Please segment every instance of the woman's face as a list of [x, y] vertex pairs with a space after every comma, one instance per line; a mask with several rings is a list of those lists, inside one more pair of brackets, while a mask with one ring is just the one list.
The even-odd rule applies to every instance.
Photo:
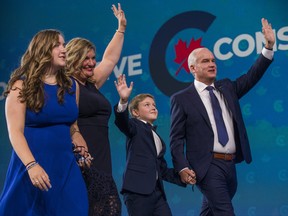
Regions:
[[96, 66], [95, 52], [92, 48], [87, 54], [85, 59], [82, 63], [81, 77], [86, 78], [86, 79], [92, 77], [94, 73], [94, 69]]
[[65, 43], [64, 39], [62, 35], [59, 35], [58, 43], [57, 44], [52, 50], [52, 58], [53, 58], [52, 62], [53, 64], [56, 68], [60, 68], [65, 67], [66, 63], [65, 56], [66, 58], [65, 52], [66, 54], [65, 47]]

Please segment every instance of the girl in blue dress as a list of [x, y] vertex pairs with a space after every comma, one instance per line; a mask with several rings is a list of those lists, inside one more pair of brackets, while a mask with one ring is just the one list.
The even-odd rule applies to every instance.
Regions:
[[67, 215], [71, 216], [88, 215], [88, 203], [86, 187], [72, 150], [72, 143], [70, 135], [70, 126], [76, 121], [78, 114], [76, 99], [76, 83], [69, 78], [64, 72], [65, 62], [65, 44], [63, 35], [58, 30], [43, 30], [36, 34], [31, 41], [28, 48], [22, 57], [21, 64], [12, 74], [7, 87], [5, 112], [9, 136], [13, 149], [4, 187], [0, 199], [0, 215], [41, 216], [45, 215], [58, 216]]

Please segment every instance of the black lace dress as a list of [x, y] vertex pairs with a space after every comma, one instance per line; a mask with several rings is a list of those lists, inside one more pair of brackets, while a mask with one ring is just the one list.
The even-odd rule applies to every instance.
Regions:
[[94, 159], [91, 168], [83, 173], [88, 191], [89, 201], [89, 215], [92, 216], [114, 216], [121, 215], [121, 203], [115, 182], [112, 176], [111, 153], [108, 132], [108, 122], [111, 115], [111, 106], [109, 102], [93, 84], [88, 82], [84, 85], [78, 82], [80, 87], [79, 108], [78, 126], [80, 131], [88, 146], [89, 152]]

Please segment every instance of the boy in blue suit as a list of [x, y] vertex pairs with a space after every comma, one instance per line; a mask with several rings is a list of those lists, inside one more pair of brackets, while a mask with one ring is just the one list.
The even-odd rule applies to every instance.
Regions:
[[[123, 183], [121, 192], [124, 197], [124, 201], [128, 211], [129, 215], [146, 216], [159, 215], [167, 216], [172, 215], [169, 206], [167, 202], [162, 180], [177, 184], [181, 186], [187, 186], [180, 179], [178, 173], [173, 169], [168, 167], [164, 155], [166, 148], [165, 144], [159, 135], [153, 130], [153, 122], [157, 119], [158, 113], [153, 96], [149, 94], [140, 94], [133, 98], [129, 104], [129, 113], [127, 107], [128, 105], [128, 99], [131, 93], [133, 86], [132, 82], [128, 89], [124, 75], [119, 75], [118, 82], [114, 82], [120, 97], [119, 103], [114, 107], [115, 117], [115, 123], [121, 132], [125, 134], [127, 138], [126, 149], [126, 166], [123, 177]], [[129, 118], [130, 111], [132, 118]]]

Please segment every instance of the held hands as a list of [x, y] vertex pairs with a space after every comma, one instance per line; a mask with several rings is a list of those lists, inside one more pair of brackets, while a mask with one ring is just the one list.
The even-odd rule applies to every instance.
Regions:
[[182, 182], [188, 184], [192, 184], [192, 185], [196, 184], [196, 175], [194, 171], [187, 168], [183, 169], [182, 172], [181, 170], [179, 174]]
[[117, 81], [114, 81], [114, 83], [120, 97], [120, 103], [122, 104], [127, 103], [129, 97], [132, 91], [133, 87], [133, 82], [130, 83], [130, 87], [128, 88], [126, 81], [126, 78], [124, 74], [121, 74], [117, 79]]
[[78, 146], [74, 144], [73, 151], [74, 154], [76, 158], [78, 166], [81, 168], [82, 172], [86, 171], [85, 170], [85, 169], [89, 169], [91, 165], [94, 158], [93, 158], [84, 146]]
[[82, 170], [83, 172], [86, 168], [90, 168], [93, 159], [91, 156], [88, 151], [88, 147], [86, 142], [78, 128], [77, 122], [76, 122], [71, 126], [70, 131], [71, 136], [73, 145], [73, 152], [77, 160], [77, 162], [79, 166]]
[[121, 6], [119, 2], [118, 5], [118, 10], [114, 4], [113, 4], [111, 8], [115, 16], [118, 20], [118, 31], [124, 33], [126, 28], [127, 22], [127, 20], [126, 20], [124, 11], [121, 8]]
[[262, 25], [262, 32], [264, 36], [266, 42], [265, 46], [267, 49], [271, 49], [272, 51], [275, 41], [275, 37], [272, 27], [270, 23], [268, 23], [268, 20], [264, 18], [261, 19]]

